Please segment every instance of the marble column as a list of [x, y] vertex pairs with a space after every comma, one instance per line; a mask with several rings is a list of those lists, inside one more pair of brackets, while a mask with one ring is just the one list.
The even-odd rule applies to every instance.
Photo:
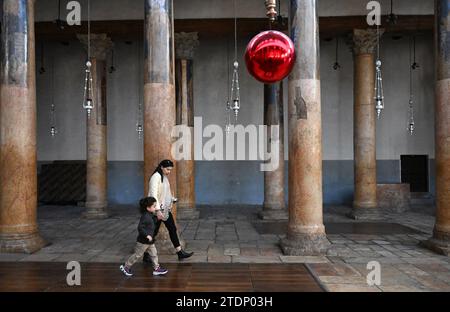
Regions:
[[[276, 170], [264, 172], [264, 196], [263, 211], [258, 214], [259, 218], [266, 220], [288, 220], [288, 215], [285, 204], [284, 191], [284, 125], [283, 102], [283, 81], [273, 84], [264, 84], [264, 117], [267, 130], [268, 146], [271, 147], [271, 140], [276, 140], [274, 144], [278, 144], [279, 150], [279, 164]], [[271, 138], [271, 126], [278, 126], [278, 137]]]
[[[87, 165], [86, 188], [86, 209], [83, 216], [89, 219], [100, 219], [108, 217], [107, 206], [107, 101], [106, 96], [107, 92], [106, 77], [106, 57], [113, 44], [110, 38], [105, 34], [92, 34], [90, 39], [91, 55], [91, 61], [92, 65], [91, 70], [93, 82], [94, 108], [89, 119], [87, 117]], [[88, 40], [87, 35], [78, 35], [79, 39], [87, 49]]]
[[37, 218], [37, 165], [36, 142], [36, 98], [35, 65], [34, 0], [4, 0], [1, 21], [1, 34], [0, 47], [1, 51], [0, 96], [0, 221], [0, 252], [16, 252], [33, 253], [42, 248], [45, 244], [38, 231]]
[[289, 15], [291, 37], [294, 43], [297, 57], [295, 65], [289, 77], [288, 102], [289, 156], [289, 216], [287, 236], [281, 242], [282, 251], [288, 255], [316, 255], [325, 253], [330, 244], [326, 236], [323, 221], [322, 177], [322, 137], [321, 114], [319, 36], [318, 21], [318, 0], [292, 0]]
[[[173, 159], [171, 151], [175, 138], [171, 135], [176, 122], [175, 80], [174, 69], [173, 11], [173, 5], [172, 0], [145, 0], [144, 43], [144, 160], [144, 194], [148, 195], [149, 180], [154, 170], [162, 159]], [[165, 225], [161, 227], [157, 239], [157, 248], [164, 253], [173, 251]], [[177, 197], [177, 169], [178, 163], [174, 162], [174, 168], [169, 176], [169, 180], [173, 196]], [[174, 204], [172, 211], [175, 219], [177, 210]]]
[[354, 58], [354, 195], [353, 208], [349, 217], [356, 219], [377, 219], [381, 217], [377, 204], [376, 154], [376, 113], [374, 101], [375, 91], [375, 54], [377, 42], [377, 29], [371, 29], [363, 30], [357, 29], [353, 31], [352, 46]]
[[176, 71], [175, 77], [176, 83], [176, 122], [177, 126], [186, 126], [185, 132], [189, 133], [191, 142], [189, 151], [182, 151], [183, 155], [186, 154], [190, 156], [177, 162], [177, 171], [178, 201], [177, 205], [178, 211], [178, 219], [197, 219], [199, 216], [199, 212], [196, 208], [195, 199], [195, 172], [194, 149], [194, 104], [193, 81], [193, 64], [194, 52], [199, 43], [197, 33], [175, 33]]
[[450, 255], [450, 39], [450, 18], [449, 14], [450, 8], [450, 0], [435, 0], [436, 20], [435, 38], [436, 58], [436, 67], [437, 78], [435, 90], [435, 140], [436, 174], [436, 221], [433, 233], [433, 237], [423, 244], [429, 248], [435, 251], [448, 256]]

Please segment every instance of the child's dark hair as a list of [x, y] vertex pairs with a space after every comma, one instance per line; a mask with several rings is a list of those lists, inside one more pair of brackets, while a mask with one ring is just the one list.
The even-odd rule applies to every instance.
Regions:
[[157, 200], [153, 197], [144, 197], [146, 198], [142, 198], [139, 203], [140, 209], [141, 214], [143, 214], [147, 211], [147, 207], [149, 207], [153, 205], [156, 201]]

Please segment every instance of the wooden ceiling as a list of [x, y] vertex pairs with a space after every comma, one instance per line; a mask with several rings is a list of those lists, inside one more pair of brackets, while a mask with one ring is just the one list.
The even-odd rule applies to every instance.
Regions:
[[[222, 37], [227, 36], [232, 37], [234, 30], [234, 19], [177, 19], [175, 22], [175, 32], [198, 32], [200, 40], [203, 38]], [[126, 40], [139, 39], [143, 37], [143, 29], [144, 25], [142, 20], [111, 20], [109, 21], [95, 21], [91, 22], [91, 29], [92, 33], [106, 33], [114, 40]], [[349, 16], [345, 17], [320, 17], [319, 24], [320, 33], [322, 38], [330, 38], [351, 33], [353, 29], [364, 28], [368, 28], [366, 21], [366, 16]], [[389, 25], [386, 21], [386, 16], [382, 17], [383, 24], [382, 27], [389, 33], [423, 33], [432, 32], [434, 25], [434, 15], [399, 16], [397, 24], [393, 25]], [[66, 41], [76, 39], [76, 34], [88, 32], [86, 23], [80, 26], [65, 26], [64, 29], [60, 29], [55, 22], [37, 22], [35, 28], [36, 36], [37, 40], [60, 41]], [[247, 19], [238, 19], [237, 24], [238, 32], [239, 36], [253, 36], [261, 31], [269, 29], [268, 20], [264, 18], [251, 18]], [[283, 25], [274, 25], [272, 29], [287, 31], [287, 19], [283, 19]]]

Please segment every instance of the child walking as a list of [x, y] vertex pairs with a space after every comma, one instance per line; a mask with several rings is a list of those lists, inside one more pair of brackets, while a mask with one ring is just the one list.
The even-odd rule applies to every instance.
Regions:
[[149, 254], [154, 268], [153, 275], [164, 275], [169, 271], [159, 266], [157, 252], [153, 239], [155, 230], [156, 218], [154, 214], [156, 209], [156, 199], [153, 197], [147, 197], [140, 200], [140, 208], [142, 216], [141, 216], [138, 227], [138, 236], [134, 254], [129, 257], [125, 264], [120, 266], [120, 270], [127, 276], [132, 276], [131, 267], [140, 259], [141, 259], [146, 252]]

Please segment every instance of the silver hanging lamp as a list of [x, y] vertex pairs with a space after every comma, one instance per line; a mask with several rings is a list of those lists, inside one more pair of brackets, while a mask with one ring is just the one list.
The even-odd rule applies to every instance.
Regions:
[[239, 75], [239, 64], [237, 58], [237, 28], [236, 5], [236, 0], [234, 0], [234, 50], [235, 54], [233, 66], [233, 72], [231, 84], [230, 99], [231, 100], [230, 107], [230, 111], [231, 109], [234, 113], [236, 123], [240, 109], [240, 98]]
[[84, 90], [83, 103], [82, 107], [86, 110], [88, 118], [91, 118], [91, 113], [94, 108], [93, 91], [93, 82], [91, 70], [92, 62], [91, 64], [90, 43], [90, 0], [88, 0], [88, 40], [88, 55], [86, 64], [85, 75]]
[[380, 59], [380, 34], [379, 27], [377, 24], [377, 59], [375, 64], [376, 66], [375, 88], [375, 107], [377, 114], [377, 118], [379, 119], [382, 111], [384, 108], [384, 95], [383, 91], [382, 74], [381, 69], [382, 63]]
[[[415, 131], [414, 105], [413, 84], [413, 71], [418, 68], [419, 68], [419, 66], [416, 62], [415, 57], [415, 38], [410, 40], [410, 50], [409, 57], [410, 62], [409, 72], [410, 84], [409, 89], [410, 87], [409, 108], [409, 115], [408, 130], [411, 136], [412, 135], [413, 135]], [[412, 48], [414, 51], [414, 60], [412, 60]], [[412, 44], [411, 42], [412, 40], [413, 42]]]

